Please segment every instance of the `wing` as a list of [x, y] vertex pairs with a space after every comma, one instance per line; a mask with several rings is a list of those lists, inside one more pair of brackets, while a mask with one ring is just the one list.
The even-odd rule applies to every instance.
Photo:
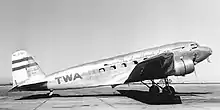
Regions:
[[128, 78], [125, 82], [126, 83], [132, 82], [136, 82], [146, 80], [158, 79], [165, 78], [169, 75], [168, 74], [175, 71], [174, 68], [174, 54], [172, 53], [163, 53], [158, 55], [143, 61], [137, 64], [136, 66], [131, 73]]

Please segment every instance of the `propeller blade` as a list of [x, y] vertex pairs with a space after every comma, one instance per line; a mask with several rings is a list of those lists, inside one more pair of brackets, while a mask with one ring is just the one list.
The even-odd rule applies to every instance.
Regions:
[[211, 63], [211, 62], [208, 56], [207, 61], [207, 62]]
[[194, 71], [196, 78], [198, 77], [196, 71]]
[[193, 60], [195, 66], [197, 63], [196, 61], [197, 53], [194, 53], [193, 56]]
[[198, 64], [196, 63], [198, 62], [194, 62], [194, 65]]

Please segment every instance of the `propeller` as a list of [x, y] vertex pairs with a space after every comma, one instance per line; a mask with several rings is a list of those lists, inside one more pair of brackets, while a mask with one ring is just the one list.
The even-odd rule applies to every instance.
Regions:
[[210, 58], [208, 56], [207, 61], [209, 63], [211, 63]]
[[198, 77], [195, 69], [194, 73], [196, 77], [197, 79]]
[[197, 64], [196, 60], [197, 56], [197, 53], [194, 53], [193, 56], [193, 60], [195, 66]]
[[[198, 78], [196, 70], [196, 66], [194, 66], [195, 70], [194, 71], [195, 77]], [[194, 65], [198, 64], [196, 63], [198, 62], [194, 61]], [[195, 56], [196, 56], [196, 55], [195, 54]]]

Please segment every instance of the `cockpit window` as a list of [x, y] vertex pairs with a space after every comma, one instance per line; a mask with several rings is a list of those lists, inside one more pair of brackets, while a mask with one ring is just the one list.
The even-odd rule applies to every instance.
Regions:
[[197, 47], [200, 46], [196, 43], [192, 43], [191, 46], [193, 47]]
[[199, 45], [197, 43], [193, 43], [191, 44], [190, 44], [192, 48], [192, 49], [196, 49]]
[[192, 47], [192, 49], [196, 49], [198, 47]]

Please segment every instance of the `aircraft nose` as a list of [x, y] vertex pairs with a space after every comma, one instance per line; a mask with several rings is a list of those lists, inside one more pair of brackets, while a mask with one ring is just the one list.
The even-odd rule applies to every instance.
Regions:
[[210, 47], [209, 50], [208, 49], [210, 56], [212, 53], [212, 49]]
[[202, 47], [202, 51], [206, 53], [205, 54], [209, 55], [208, 56], [212, 54], [212, 49], [208, 47]]
[[200, 62], [204, 60], [209, 57], [212, 53], [212, 49], [208, 47], [204, 47], [200, 46], [199, 48], [199, 52], [197, 58], [197, 62]]

